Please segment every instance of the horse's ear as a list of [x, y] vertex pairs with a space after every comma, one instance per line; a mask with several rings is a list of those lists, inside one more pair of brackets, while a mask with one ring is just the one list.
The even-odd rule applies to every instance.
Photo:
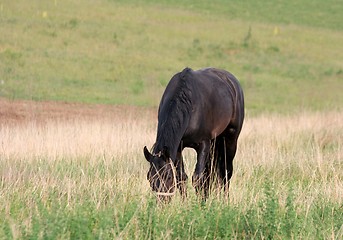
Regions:
[[151, 161], [153, 157], [152, 155], [148, 150], [146, 146], [144, 148], [144, 155], [147, 161], [150, 162], [151, 162]]
[[170, 158], [170, 153], [168, 147], [164, 146], [163, 149], [162, 153], [165, 158], [168, 159]]

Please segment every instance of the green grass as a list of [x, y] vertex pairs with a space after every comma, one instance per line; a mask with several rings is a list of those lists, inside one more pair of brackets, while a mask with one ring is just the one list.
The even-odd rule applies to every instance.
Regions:
[[178, 202], [168, 206], [158, 206], [153, 198], [145, 198], [141, 199], [137, 196], [129, 196], [132, 200], [119, 206], [114, 204], [124, 201], [122, 198], [117, 198], [113, 201], [99, 207], [92, 201], [82, 200], [70, 209], [65, 198], [56, 202], [57, 196], [53, 192], [49, 193], [52, 200], [44, 203], [38, 196], [30, 196], [35, 203], [33, 210], [18, 216], [17, 211], [27, 207], [24, 202], [16, 202], [12, 205], [23, 206], [19, 209], [11, 209], [8, 213], [14, 218], [30, 218], [27, 222], [17, 223], [17, 236], [13, 236], [10, 218], [1, 219], [0, 237], [7, 239], [18, 237], [25, 239], [112, 239], [116, 238], [133, 239], [201, 239], [205, 238], [214, 239], [289, 239], [293, 238], [300, 239], [324, 239], [332, 234], [338, 234], [343, 216], [339, 205], [329, 202], [316, 202], [308, 209], [296, 210], [296, 203], [292, 197], [294, 192], [288, 191], [286, 206], [279, 206], [273, 189], [267, 184], [262, 190], [265, 194], [263, 199], [257, 203], [258, 207], [254, 206], [244, 209], [239, 206], [233, 206], [226, 204], [219, 200], [215, 200], [207, 204], [201, 204], [195, 200], [186, 203]]
[[270, 0], [258, 1], [244, 0], [239, 2], [223, 0], [215, 0], [210, 2], [205, 0], [194, 1], [190, 0], [183, 1], [179, 0], [168, 1], [168, 0], [131, 0], [127, 1], [119, 1], [121, 2], [140, 3], [143, 5], [147, 3], [154, 5], [167, 6], [175, 8], [184, 8], [188, 10], [194, 10], [209, 14], [224, 15], [232, 19], [243, 19], [247, 21], [267, 23], [286, 24], [293, 24], [313, 27], [317, 27], [340, 30], [343, 30], [342, 18], [341, 13], [343, 7], [339, 1], [335, 0], [331, 0], [327, 2], [306, 0], [298, 1], [274, 1]]
[[165, 86], [173, 74], [188, 66], [196, 69], [209, 66], [227, 69], [237, 76], [244, 87], [248, 112], [254, 113], [269, 112], [294, 112], [305, 109], [317, 110], [342, 108], [343, 97], [341, 91], [343, 73], [342, 62], [343, 58], [342, 5], [337, 1], [295, 1], [281, 2], [267, 1], [259, 2], [251, 1], [229, 2], [219, 0], [210, 2], [206, 1], [118, 1], [77, 2], [73, 1], [37, 1], [0, 1], [0, 20], [2, 36], [0, 40], [0, 96], [15, 99], [51, 100], [93, 103], [126, 104], [157, 106]]

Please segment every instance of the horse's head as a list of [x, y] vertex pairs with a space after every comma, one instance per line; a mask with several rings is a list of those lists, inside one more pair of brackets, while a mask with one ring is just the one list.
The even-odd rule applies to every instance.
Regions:
[[152, 154], [148, 151], [146, 147], [144, 147], [144, 154], [146, 159], [150, 164], [150, 168], [147, 175], [147, 178], [153, 191], [155, 191], [159, 199], [165, 201], [169, 201], [172, 195], [174, 195], [176, 190], [176, 173], [174, 165], [171, 159], [170, 160], [170, 155], [168, 150], [165, 146], [159, 153]]

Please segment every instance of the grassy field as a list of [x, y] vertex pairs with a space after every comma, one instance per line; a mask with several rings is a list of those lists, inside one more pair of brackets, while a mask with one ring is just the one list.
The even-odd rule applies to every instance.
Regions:
[[[149, 166], [142, 156], [142, 144], [152, 145], [155, 137], [155, 121], [143, 111], [139, 114], [132, 112], [128, 114], [123, 113], [116, 118], [87, 119], [51, 120], [41, 123], [34, 120], [19, 124], [4, 124], [0, 129], [1, 142], [0, 171], [1, 178], [0, 193], [0, 239], [9, 239], [187, 239], [341, 239], [343, 235], [343, 180], [343, 134], [342, 113], [331, 112], [324, 114], [305, 113], [292, 117], [270, 115], [247, 119], [240, 139], [238, 152], [234, 164], [234, 175], [232, 180], [229, 201], [214, 191], [207, 202], [201, 204], [198, 200], [189, 182], [189, 197], [183, 202], [178, 194], [169, 205], [159, 205], [150, 190], [146, 175]], [[194, 151], [185, 151], [187, 173], [190, 177], [194, 169]]]
[[246, 93], [247, 111], [253, 114], [264, 112], [294, 112], [305, 110], [342, 109], [343, 96], [341, 92], [343, 73], [343, 29], [342, 4], [338, 1], [290, 1], [284, 2], [264, 1], [260, 2], [250, 1], [231, 2], [220, 0], [210, 1], [164, 1], [144, 0], [116, 1], [112, 0], [92, 1], [8, 1], [2, 0], [0, 4], [0, 21], [1, 27], [0, 50], [0, 96], [13, 99], [53, 100], [92, 103], [129, 104], [151, 106], [157, 106], [163, 90], [172, 75], [187, 66], [196, 69], [209, 66], [223, 68], [232, 72], [240, 79]]
[[[84, 1], [60, 0], [48, 1], [0, 0], [0, 239], [343, 239], [343, 93], [343, 4], [339, 1], [302, 0], [276, 1], [172, 0], [114, 0]], [[214, 190], [207, 202], [199, 202], [189, 182], [189, 197], [183, 201], [178, 194], [169, 205], [158, 205], [146, 179], [148, 164], [143, 157], [143, 145], [151, 147], [155, 140], [156, 122], [156, 108], [163, 91], [171, 76], [187, 66], [195, 69], [212, 66], [229, 70], [241, 81], [245, 94], [247, 115], [235, 160], [229, 200]], [[46, 100], [87, 103], [87, 114], [82, 114], [82, 105], [72, 105], [72, 116], [64, 118], [55, 117], [69, 104], [62, 104], [47, 111], [33, 102], [23, 102], [28, 109], [27, 115], [17, 110], [15, 103], [4, 111], [3, 98], [42, 101], [44, 106]], [[185, 153], [187, 173], [191, 178], [195, 162], [195, 153], [188, 149]], [[115, 114], [100, 110], [100, 104], [123, 104]], [[148, 106], [139, 108], [127, 105]], [[91, 109], [99, 109], [94, 115]]]

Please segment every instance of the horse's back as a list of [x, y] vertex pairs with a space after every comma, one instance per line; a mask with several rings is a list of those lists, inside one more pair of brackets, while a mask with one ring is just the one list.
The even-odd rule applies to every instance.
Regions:
[[215, 110], [221, 111], [225, 111], [232, 113], [233, 115], [238, 114], [244, 114], [244, 100], [243, 93], [242, 89], [238, 80], [234, 75], [229, 72], [225, 70], [213, 68], [204, 68], [194, 72], [195, 79], [194, 77], [195, 84], [198, 88], [199, 94], [201, 99], [206, 102], [210, 101], [211, 105], [209, 106], [211, 109], [215, 108]]
[[193, 115], [190, 124], [190, 128], [194, 131], [198, 131], [194, 128], [199, 128], [199, 131], [203, 131], [212, 138], [213, 138], [219, 135], [227, 128], [229, 124], [236, 128], [240, 131], [244, 115], [244, 106], [243, 93], [240, 85], [237, 79], [230, 73], [224, 70], [212, 68], [208, 68], [190, 72], [188, 77], [192, 87], [192, 95]]

